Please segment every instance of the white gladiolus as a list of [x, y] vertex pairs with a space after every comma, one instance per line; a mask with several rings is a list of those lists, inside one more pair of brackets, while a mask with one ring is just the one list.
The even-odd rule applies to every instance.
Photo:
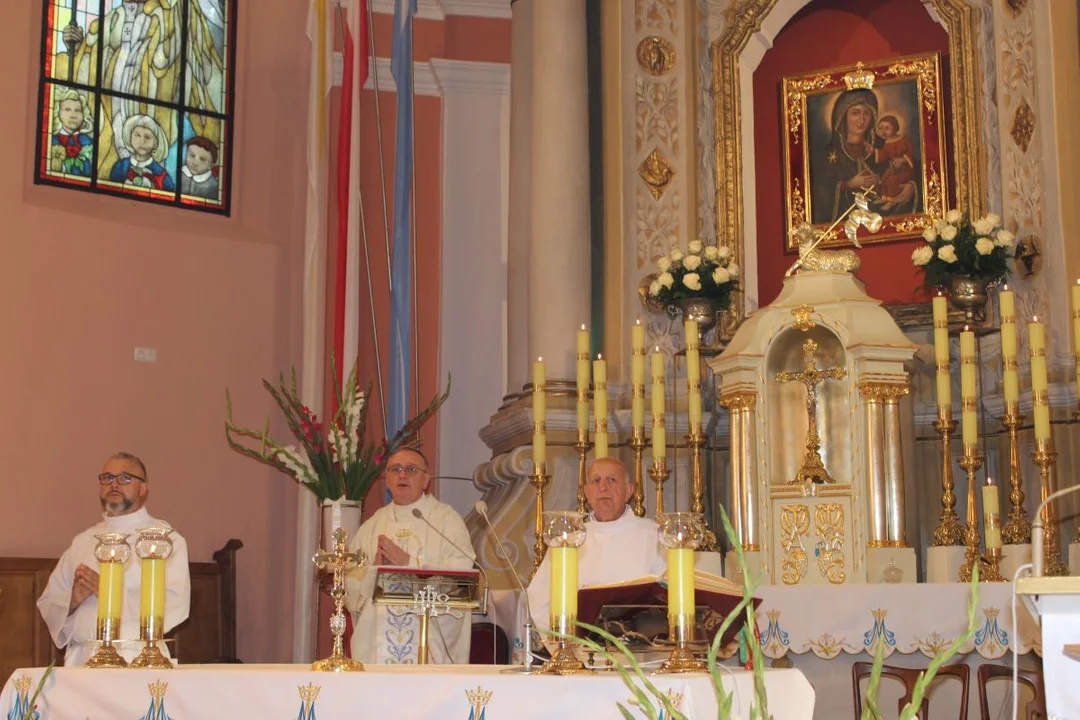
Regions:
[[955, 238], [958, 232], [957, 226], [952, 225], [948, 225], [941, 231], [941, 237], [944, 241], [948, 242], [952, 242]]
[[701, 289], [702, 285], [701, 286], [700, 276], [696, 273], [688, 273], [683, 278], [683, 283], [688, 289], [696, 291]]
[[989, 255], [993, 250], [995, 246], [993, 241], [983, 236], [976, 241], [975, 245], [977, 252], [981, 255]]
[[740, 271], [739, 266], [735, 263], [730, 263], [727, 267], [728, 272], [733, 279], [739, 277]]
[[719, 258], [719, 253], [718, 249], [714, 246], [706, 246], [704, 249], [704, 256], [707, 261], [715, 261]]
[[697, 270], [700, 266], [702, 261], [700, 256], [691, 254], [686, 256], [683, 260], [683, 267], [692, 271]]
[[721, 285], [727, 283], [732, 279], [729, 271], [722, 267], [717, 267], [712, 274], [712, 279], [717, 285]]
[[318, 480], [315, 471], [305, 453], [300, 453], [295, 446], [288, 446], [280, 449], [276, 455], [276, 459], [286, 466], [287, 470], [295, 477], [302, 482], [314, 482]]
[[994, 224], [990, 222], [986, 217], [973, 222], [973, 228], [977, 235], [984, 236], [988, 236], [994, 229]]
[[955, 247], [951, 245], [945, 245], [938, 249], [937, 254], [941, 260], [949, 264], [955, 263], [957, 261], [957, 257]]
[[703, 244], [701, 240], [695, 239], [688, 244], [688, 249], [690, 253], [696, 254], [700, 254], [703, 249]]
[[1015, 236], [1009, 230], [1001, 229], [996, 236], [996, 244], [1001, 247], [1011, 247], [1015, 240]]
[[657, 282], [662, 286], [666, 288], [672, 288], [674, 281], [674, 279], [671, 273], [665, 272], [658, 277]]
[[933, 258], [934, 254], [933, 249], [928, 245], [924, 245], [917, 248], [912, 252], [911, 258], [913, 263], [918, 266], [924, 266]]
[[945, 220], [949, 223], [956, 223], [962, 219], [962, 213], [958, 210], [954, 209], [948, 211], [945, 216]]
[[656, 263], [661, 272], [666, 272], [670, 270], [672, 264], [670, 258], [666, 256], [663, 256], [658, 259]]
[[659, 281], [651, 281], [649, 288], [649, 294], [654, 297], [659, 295], [660, 289], [661, 287]]
[[928, 243], [932, 242], [937, 239], [938, 235], [938, 230], [934, 227], [927, 227], [923, 232], [922, 236]]
[[722, 246], [718, 246], [717, 250], [719, 258], [726, 259], [730, 257], [732, 252], [729, 246], [724, 245]]
[[670, 253], [670, 258], [672, 262], [676, 263], [680, 261], [684, 256], [681, 250], [677, 248], [673, 248]]

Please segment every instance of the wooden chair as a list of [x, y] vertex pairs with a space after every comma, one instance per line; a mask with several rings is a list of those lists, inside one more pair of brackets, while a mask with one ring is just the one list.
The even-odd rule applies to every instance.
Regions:
[[508, 638], [504, 630], [500, 627], [490, 622], [474, 622], [471, 627], [470, 664], [486, 664], [507, 665], [510, 661], [510, 650]]
[[[915, 684], [922, 669], [897, 667], [884, 665], [880, 676], [894, 679], [904, 684], [905, 692], [898, 704], [900, 710], [912, 700]], [[962, 664], [940, 666], [935, 676], [935, 681], [941, 678], [954, 678], [960, 681], [962, 686], [959, 716], [961, 720], [967, 720], [967, 712], [969, 685], [969, 666]], [[861, 716], [863, 703], [860, 681], [864, 678], [869, 678], [872, 672], [873, 662], [856, 662], [852, 666], [853, 682], [853, 692], [856, 720]], [[925, 696], [917, 716], [923, 720], [928, 720], [929, 699]]]
[[[1019, 685], [1025, 685], [1032, 690], [1034, 697], [1022, 708], [1023, 716], [1027, 720], [1044, 720], [1047, 716], [1043, 677], [1041, 672], [1032, 670], [1018, 670], [1017, 677]], [[993, 664], [982, 664], [978, 669], [977, 677], [981, 716], [985, 720], [992, 720], [987, 695], [987, 685], [992, 680], [1003, 678], [1011, 683], [1013, 670], [1011, 667]], [[1017, 692], [1019, 688], [1013, 688], [1013, 692]]]

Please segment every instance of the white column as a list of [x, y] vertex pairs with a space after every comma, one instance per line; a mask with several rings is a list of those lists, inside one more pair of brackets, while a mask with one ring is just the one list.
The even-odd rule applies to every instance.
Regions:
[[531, 231], [529, 247], [529, 294], [528, 353], [531, 359], [542, 355], [547, 362], [549, 380], [572, 380], [575, 376], [575, 328], [588, 321], [590, 305], [590, 232], [588, 108], [585, 1], [581, 0], [541, 0], [532, 4], [532, 56]]
[[507, 254], [506, 293], [507, 365], [505, 394], [516, 393], [522, 390], [529, 376], [528, 320], [529, 316], [529, 239], [531, 231], [530, 205], [532, 102], [532, 21], [534, 0], [516, 0], [512, 5], [509, 179], [509, 221]]

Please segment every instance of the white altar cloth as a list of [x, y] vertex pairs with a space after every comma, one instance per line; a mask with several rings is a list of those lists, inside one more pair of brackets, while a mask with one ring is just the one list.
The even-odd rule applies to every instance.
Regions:
[[[619, 718], [618, 701], [644, 717], [630, 702], [632, 694], [616, 673], [565, 677], [505, 675], [490, 666], [375, 666], [362, 673], [317, 673], [298, 665], [248, 666], [226, 665], [191, 665], [165, 671], [118, 669], [57, 668], [36, 704], [42, 720], [131, 720], [298, 717], [304, 720], [335, 720], [358, 717], [457, 718], [479, 720], [547, 720], [551, 718]], [[766, 670], [766, 683], [770, 712], [776, 720], [809, 720], [813, 714], [815, 692], [799, 670]], [[681, 696], [678, 708], [691, 719], [716, 719], [718, 710], [709, 676], [696, 674], [651, 677], [660, 690]], [[45, 669], [17, 669], [0, 692], [0, 718], [14, 718], [32, 693]], [[739, 670], [724, 675], [725, 690], [734, 691], [733, 716], [747, 719], [753, 694], [753, 674]]]

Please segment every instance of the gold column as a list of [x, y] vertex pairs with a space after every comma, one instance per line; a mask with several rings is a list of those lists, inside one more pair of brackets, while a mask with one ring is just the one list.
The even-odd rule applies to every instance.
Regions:
[[868, 497], [871, 515], [869, 525], [868, 546], [873, 547], [882, 547], [886, 545], [887, 537], [886, 494], [886, 482], [883, 409], [881, 399], [881, 385], [865, 383], [859, 386], [866, 412], [866, 435], [865, 439]]
[[899, 399], [911, 391], [906, 384], [883, 385], [884, 417], [886, 522], [887, 540], [892, 547], [906, 547], [903, 452]]
[[754, 475], [756, 466], [754, 420], [757, 394], [750, 392], [736, 392], [720, 397], [719, 404], [729, 410], [729, 438], [731, 473], [729, 511], [735, 532], [744, 550], [756, 552], [759, 548], [757, 525], [759, 505]]

